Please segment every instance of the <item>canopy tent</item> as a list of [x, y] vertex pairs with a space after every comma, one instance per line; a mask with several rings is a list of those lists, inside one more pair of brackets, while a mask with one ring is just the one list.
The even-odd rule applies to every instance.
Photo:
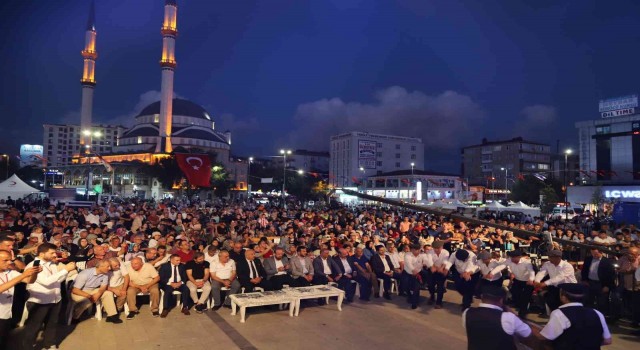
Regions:
[[509, 208], [529, 209], [533, 209], [533, 208], [527, 205], [520, 201], [511, 205], [509, 205]]
[[496, 201], [493, 201], [478, 209], [482, 210], [499, 211], [506, 209], [507, 207], [503, 205]]
[[523, 213], [523, 214], [530, 215], [533, 217], [540, 216], [540, 209], [538, 208], [531, 207], [527, 205], [522, 202], [518, 202], [506, 208], [505, 210]]
[[16, 199], [21, 198], [32, 193], [37, 193], [42, 191], [37, 189], [30, 186], [23, 181], [15, 174], [4, 181], [0, 185], [0, 199], [5, 200], [10, 196], [12, 199]]

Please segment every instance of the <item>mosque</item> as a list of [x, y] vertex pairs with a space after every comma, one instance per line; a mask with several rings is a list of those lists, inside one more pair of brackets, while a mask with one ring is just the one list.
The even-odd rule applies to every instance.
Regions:
[[[63, 174], [63, 182], [65, 186], [77, 187], [80, 192], [84, 188], [92, 188], [97, 182], [108, 186], [111, 193], [123, 196], [138, 196], [144, 198], [161, 198], [172, 194], [161, 188], [159, 181], [145, 174], [146, 165], [153, 164], [175, 152], [186, 153], [192, 152], [216, 154], [215, 162], [220, 163], [229, 175], [229, 179], [235, 183], [235, 192], [242, 193], [247, 191], [248, 161], [231, 156], [231, 132], [217, 132], [215, 122], [205, 108], [191, 101], [174, 97], [174, 76], [177, 65], [175, 52], [177, 33], [177, 18], [178, 6], [176, 0], [165, 0], [164, 15], [161, 31], [163, 44], [160, 62], [161, 72], [161, 99], [145, 107], [135, 118], [134, 126], [120, 133], [109, 151], [98, 155], [94, 138], [98, 135], [97, 126], [92, 123], [93, 94], [96, 86], [95, 75], [97, 57], [96, 43], [95, 6], [92, 2], [85, 34], [85, 46], [81, 53], [84, 63], [81, 82], [82, 88], [79, 145], [74, 153], [71, 164], [58, 167], [53, 171]], [[110, 173], [102, 164], [103, 159], [114, 169]]]

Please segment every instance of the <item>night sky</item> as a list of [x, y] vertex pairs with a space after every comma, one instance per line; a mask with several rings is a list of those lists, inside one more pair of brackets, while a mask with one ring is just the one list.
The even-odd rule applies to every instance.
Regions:
[[[576, 121], [598, 119], [598, 99], [640, 93], [640, 1], [553, 0], [179, 0], [175, 94], [204, 106], [211, 113], [218, 129], [233, 131], [232, 151], [237, 155], [270, 156], [282, 147], [328, 150], [329, 135], [355, 130], [423, 137], [426, 147], [427, 169], [459, 172], [459, 146], [480, 143], [483, 137], [505, 139], [520, 136], [555, 146], [558, 138], [564, 147], [577, 147]], [[0, 9], [1, 84], [0, 109], [3, 124], [0, 151], [17, 155], [20, 143], [42, 144], [42, 123], [79, 123], [82, 59], [81, 55], [90, 0], [1, 0]], [[165, 0], [96, 0], [97, 51], [96, 86], [94, 105], [94, 122], [131, 124], [133, 115], [159, 97], [160, 82], [161, 27]]]

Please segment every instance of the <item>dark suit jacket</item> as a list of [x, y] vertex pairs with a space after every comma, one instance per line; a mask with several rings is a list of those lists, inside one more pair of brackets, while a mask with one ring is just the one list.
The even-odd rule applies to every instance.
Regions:
[[[236, 260], [236, 270], [238, 281], [243, 285], [250, 283], [250, 268], [246, 258]], [[259, 259], [253, 259], [259, 276], [266, 280], [267, 275], [265, 270], [262, 264]]]
[[[384, 274], [385, 268], [379, 254], [376, 253], [370, 260], [370, 264], [373, 271], [376, 275], [376, 276], [380, 276]], [[389, 256], [385, 254], [385, 258], [390, 270], [393, 271], [393, 264]]]
[[[616, 275], [612, 260], [603, 257], [600, 261], [598, 268], [598, 274], [599, 280], [603, 287], [609, 287], [610, 289], [615, 287], [615, 279]], [[593, 258], [591, 255], [584, 259], [584, 264], [581, 273], [582, 281], [588, 281], [589, 272]]]
[[[336, 255], [331, 259], [333, 259], [338, 267], [341, 274], [345, 274], [345, 268], [342, 261], [339, 256], [340, 255]], [[351, 275], [356, 274], [358, 270], [357, 269], [353, 261], [352, 257], [348, 256], [347, 261], [352, 270]]]
[[[160, 286], [164, 286], [172, 282], [171, 279], [172, 274], [173, 266], [170, 262], [166, 262], [160, 266], [158, 273], [160, 278]], [[179, 264], [177, 267], [182, 283], [186, 284], [188, 280], [186, 269], [184, 264]]]
[[[322, 258], [319, 256], [313, 260], [314, 276], [326, 276], [325, 272], [324, 271], [324, 266], [322, 262]], [[331, 277], [335, 276], [341, 273], [338, 264], [336, 264], [335, 260], [330, 257], [327, 260], [330, 268], [332, 272], [332, 276]]]

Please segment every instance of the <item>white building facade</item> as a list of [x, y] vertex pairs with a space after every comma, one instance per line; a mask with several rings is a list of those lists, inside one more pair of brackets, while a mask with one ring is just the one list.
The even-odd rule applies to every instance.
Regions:
[[348, 133], [332, 136], [330, 142], [329, 182], [334, 186], [339, 187], [353, 186], [354, 184], [362, 182], [363, 178], [389, 172], [409, 169], [418, 170], [424, 170], [424, 145], [421, 138], [417, 138], [391, 135], [375, 134], [355, 131]]
[[[43, 137], [43, 156], [47, 161], [47, 166], [62, 166], [72, 164], [73, 157], [83, 153], [81, 142], [82, 133], [80, 125], [76, 124], [44, 124]], [[102, 155], [112, 153], [115, 146], [126, 130], [125, 126], [115, 125], [107, 125], [95, 124], [91, 127], [91, 131], [85, 146], [90, 145], [91, 151]]]

